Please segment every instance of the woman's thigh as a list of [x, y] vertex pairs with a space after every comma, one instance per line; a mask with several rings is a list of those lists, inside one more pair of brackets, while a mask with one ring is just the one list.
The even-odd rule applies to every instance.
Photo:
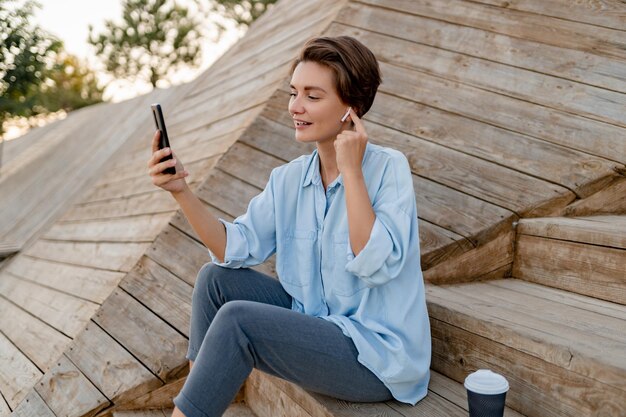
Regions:
[[190, 323], [190, 340], [188, 358], [193, 361], [200, 347], [206, 333], [220, 308], [226, 303], [230, 301], [240, 300], [253, 301], [289, 309], [291, 308], [292, 298], [283, 288], [278, 280], [252, 269], [234, 269], [224, 268], [211, 263], [203, 266], [198, 274], [193, 292], [192, 303], [192, 311]]
[[309, 390], [349, 401], [383, 401], [391, 399], [392, 395], [383, 383], [367, 368], [358, 361], [358, 352], [351, 339], [343, 334], [340, 328], [333, 323], [317, 317], [307, 315], [287, 309], [259, 303], [242, 301], [226, 303], [216, 322], [231, 327], [245, 338], [255, 368], [289, 381]]

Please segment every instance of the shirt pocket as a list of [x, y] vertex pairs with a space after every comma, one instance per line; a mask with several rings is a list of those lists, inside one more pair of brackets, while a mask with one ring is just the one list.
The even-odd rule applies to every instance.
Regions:
[[352, 296], [367, 287], [365, 281], [353, 274], [346, 271], [345, 267], [348, 261], [348, 241], [349, 237], [347, 234], [333, 235], [333, 265], [332, 270], [333, 274], [331, 280], [332, 292], [339, 296], [348, 297]]
[[285, 233], [281, 247], [282, 250], [276, 256], [280, 256], [280, 260], [277, 264], [277, 270], [280, 281], [284, 283], [300, 287], [311, 285], [310, 278], [316, 265], [317, 252], [316, 243], [317, 232], [313, 230], [293, 229]]

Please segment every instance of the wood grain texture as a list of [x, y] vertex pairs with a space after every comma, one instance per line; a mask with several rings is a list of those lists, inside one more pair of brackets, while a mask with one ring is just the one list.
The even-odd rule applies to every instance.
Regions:
[[93, 320], [134, 356], [138, 359], [164, 382], [177, 378], [180, 371], [187, 366], [185, 355], [188, 343], [186, 338], [179, 333], [151, 311], [121, 289], [116, 289], [106, 301], [94, 317]]
[[457, 282], [466, 282], [476, 280], [493, 271], [495, 271], [512, 263], [514, 254], [513, 246], [515, 235], [509, 231], [503, 231], [499, 236], [489, 243], [468, 251], [447, 262], [442, 263], [424, 271], [424, 277], [425, 281], [435, 284], [447, 284]]
[[579, 1], [571, 0], [547, 4], [540, 0], [475, 0], [478, 2], [495, 6], [565, 19], [579, 22], [583, 22], [595, 25], [624, 31], [626, 27], [626, 13], [622, 2], [618, 0], [586, 1]]
[[145, 255], [119, 285], [121, 287], [185, 336], [189, 337], [189, 325], [191, 313], [191, 300], [193, 287]]
[[72, 337], [78, 333], [98, 308], [98, 304], [82, 299], [23, 280], [6, 273], [0, 281], [0, 293], [5, 298], [67, 336]]
[[42, 399], [35, 390], [31, 390], [28, 394], [15, 410], [12, 415], [14, 417], [57, 417]]
[[113, 271], [128, 272], [136, 262], [141, 255], [149, 247], [149, 243], [133, 243], [81, 242], [69, 241], [69, 242], [40, 239], [23, 253], [32, 257], [78, 266], [98, 268]]
[[436, 370], [447, 375], [460, 382], [470, 373], [478, 369], [490, 369], [503, 375], [507, 378], [510, 388], [507, 394], [507, 405], [525, 415], [553, 417], [595, 416], [600, 415], [612, 416], [623, 414], [624, 393], [611, 387], [547, 362], [543, 361], [536, 357], [494, 341], [435, 318], [431, 318], [431, 330], [433, 346], [432, 367]]
[[[573, 82], [552, 76], [497, 63], [499, 54], [489, 47], [489, 43], [482, 42], [475, 44], [462, 54], [456, 54], [456, 59], [441, 67], [446, 74], [454, 74], [455, 80], [466, 83], [537, 104], [590, 117], [596, 120], [622, 127], [626, 126], [625, 116], [620, 114], [620, 109], [626, 99], [623, 93], [623, 85], [619, 88], [622, 93], [586, 85], [584, 78], [579, 82]], [[402, 0], [388, 4], [398, 12], [394, 13], [382, 9], [365, 7], [361, 4], [346, 7], [338, 17], [338, 21], [350, 25], [407, 39], [407, 33], [421, 32], [419, 37], [410, 40], [421, 43], [432, 44], [446, 38], [442, 33], [449, 28], [432, 27], [433, 19], [425, 19], [398, 9], [421, 8], [426, 2]], [[614, 72], [616, 85], [623, 84], [623, 77], [618, 74], [623, 72], [623, 57], [612, 57], [617, 66]], [[461, 3], [470, 4], [466, 2], [452, 1], [449, 7], [438, 4], [434, 6], [444, 14], [448, 12], [457, 13]], [[453, 22], [453, 27], [464, 26], [476, 27], [470, 22]], [[476, 50], [482, 50], [484, 60], [478, 60], [468, 55], [476, 55]], [[438, 57], [445, 58], [447, 53], [437, 51], [436, 58], [432, 63], [439, 63]], [[582, 34], [571, 34], [573, 40], [583, 42]], [[599, 55], [597, 50], [579, 50], [590, 55]], [[501, 54], [516, 54], [514, 48], [507, 48]], [[451, 44], [441, 48], [454, 51], [457, 45]], [[570, 62], [562, 63], [562, 68], [578, 64]], [[604, 103], [602, 109], [593, 107], [600, 102]], [[606, 44], [608, 39], [598, 39], [601, 43]], [[535, 50], [543, 45], [535, 43]], [[532, 56], [525, 59], [532, 61], [536, 57]], [[456, 38], [455, 43], [461, 43], [460, 38]], [[431, 27], [427, 31], [422, 24]], [[487, 33], [486, 37], [490, 38], [494, 35]], [[563, 101], [564, 96], [570, 96], [567, 100]], [[502, 24], [501, 19], [494, 24]], [[380, 3], [386, 0], [375, 0]], [[505, 14], [505, 20], [510, 17]], [[578, 95], [573, 92], [583, 93]], [[454, 35], [449, 39], [455, 39]], [[528, 64], [520, 64], [524, 67]]]
[[49, 229], [43, 236], [43, 238], [52, 240], [75, 241], [79, 241], [122, 242], [150, 242], [167, 223], [173, 213], [170, 212], [153, 215], [152, 214], [114, 219], [109, 219], [75, 222], [58, 222]]
[[520, 220], [517, 230], [519, 234], [563, 240], [581, 243], [611, 247], [621, 249], [626, 249], [626, 216], [614, 216], [606, 215], [604, 216], [581, 217], [575, 218], [547, 218], [525, 219]]
[[142, 395], [162, 385], [161, 381], [138, 361], [125, 349], [93, 322], [90, 321], [81, 334], [79, 334], [65, 354], [98, 389], [108, 399], [114, 403], [124, 402]]
[[146, 250], [146, 255], [186, 283], [192, 286], [194, 285], [198, 270], [206, 263], [211, 261], [207, 248], [202, 244], [191, 238], [186, 234], [168, 224], [155, 240], [153, 244], [147, 252]]
[[525, 235], [520, 235], [517, 240], [513, 274], [517, 278], [590, 296], [626, 305], [626, 277], [624, 273], [626, 262], [626, 249], [617, 249]]
[[116, 410], [137, 410], [149, 408], [169, 408], [174, 406], [173, 399], [181, 390], [186, 380], [186, 376], [167, 384], [161, 387], [143, 395], [121, 404], [115, 407]]
[[15, 409], [35, 383], [41, 378], [42, 374], [40, 370], [8, 339], [0, 332], [0, 386], [2, 391], [2, 395], [10, 407]]
[[626, 178], [622, 178], [604, 189], [584, 199], [575, 201], [557, 213], [558, 215], [575, 217], [582, 216], [592, 216], [602, 214], [615, 214], [626, 215]]
[[[5, 336], [25, 355], [41, 370], [44, 372], [48, 369], [56, 358], [67, 348], [72, 340], [40, 319], [28, 313], [3, 297], [0, 298], [0, 332]], [[45, 349], [41, 348], [45, 345]]]
[[444, 2], [433, 3], [422, 0], [417, 1], [397, 0], [390, 2], [386, 0], [363, 0], [364, 3], [389, 7], [402, 12], [444, 21], [451, 23], [474, 27], [513, 37], [526, 39], [539, 43], [578, 50], [615, 58], [622, 59], [626, 56], [625, 50], [626, 42], [621, 31], [588, 25], [582, 23], [553, 18], [546, 16], [512, 10], [507, 10], [476, 3], [451, 0]]
[[34, 387], [37, 392], [54, 413], [56, 416], [92, 416], [102, 409], [109, 405], [109, 401], [102, 394], [64, 354], [57, 361], [54, 367], [43, 376], [42, 380]]
[[125, 273], [77, 266], [24, 256], [18, 256], [4, 269], [3, 273], [10, 273], [15, 276], [69, 294], [100, 304], [104, 301], [122, 278]]

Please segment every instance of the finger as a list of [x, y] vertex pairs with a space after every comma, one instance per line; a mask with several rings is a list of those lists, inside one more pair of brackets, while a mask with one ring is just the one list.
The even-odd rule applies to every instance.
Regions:
[[159, 177], [155, 177], [153, 180], [153, 184], [157, 186], [161, 186], [171, 181], [184, 178], [188, 176], [189, 176], [189, 172], [185, 170], [183, 171], [178, 172], [175, 174], [167, 174]]
[[[168, 168], [171, 167], [175, 167], [176, 163], [176, 159], [171, 159], [157, 164], [153, 166], [150, 172], [151, 175], [155, 175], [164, 174], [163, 171]], [[170, 174], [165, 174], [168, 175], [172, 175]]]
[[366, 131], [364, 126], [361, 120], [356, 113], [351, 107], [350, 110], [350, 118], [352, 122], [353, 122], [355, 126], [355, 130], [359, 133], [366, 134]]
[[148, 162], [148, 167], [151, 167], [157, 164], [172, 151], [171, 150], [170, 148], [163, 148], [165, 149], [158, 150], [154, 152], [152, 156]]
[[158, 149], [160, 134], [160, 130], [157, 130], [154, 135], [152, 141], [152, 151], [153, 153], [157, 151]]

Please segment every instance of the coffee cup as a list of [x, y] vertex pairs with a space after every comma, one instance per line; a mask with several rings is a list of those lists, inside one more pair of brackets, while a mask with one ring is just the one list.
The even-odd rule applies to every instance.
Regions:
[[465, 380], [464, 385], [467, 390], [469, 413], [469, 417], [502, 417], [504, 413], [506, 393], [510, 387], [505, 377], [490, 370], [485, 369], [481, 369], [468, 376]]

